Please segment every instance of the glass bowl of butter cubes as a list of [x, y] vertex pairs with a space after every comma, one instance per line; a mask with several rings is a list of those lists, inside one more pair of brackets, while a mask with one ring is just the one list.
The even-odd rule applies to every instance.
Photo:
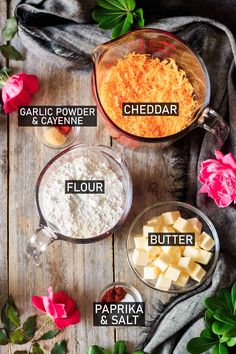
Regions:
[[212, 274], [216, 266], [219, 256], [220, 247], [219, 240], [216, 229], [210, 220], [205, 214], [195, 207], [186, 203], [174, 201], [162, 202], [147, 208], [139, 215], [135, 219], [130, 228], [127, 240], [127, 255], [130, 266], [138, 277], [147, 285], [154, 289], [169, 293], [182, 293], [193, 290], [208, 279]]

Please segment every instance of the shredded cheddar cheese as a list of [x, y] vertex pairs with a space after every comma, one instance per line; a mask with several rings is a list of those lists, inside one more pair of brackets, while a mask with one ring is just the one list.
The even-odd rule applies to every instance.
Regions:
[[[106, 112], [112, 121], [123, 130], [131, 134], [141, 137], [160, 137], [169, 136], [181, 131], [191, 123], [193, 114], [196, 109], [197, 102], [194, 98], [194, 90], [192, 85], [186, 75], [185, 71], [179, 68], [173, 58], [162, 60], [158, 58], [153, 58], [148, 55], [131, 53], [118, 61], [116, 65], [110, 68], [101, 87], [100, 94], [101, 101]], [[179, 116], [122, 116], [122, 102], [150, 102], [154, 103], [171, 102], [179, 102]]]

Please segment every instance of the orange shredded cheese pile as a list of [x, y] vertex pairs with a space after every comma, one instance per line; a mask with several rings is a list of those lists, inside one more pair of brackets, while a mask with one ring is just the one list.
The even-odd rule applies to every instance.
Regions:
[[[115, 66], [111, 67], [108, 72], [101, 87], [100, 93], [100, 97], [103, 107], [110, 118], [115, 124], [128, 133], [141, 137], [162, 137], [172, 135], [182, 130], [190, 124], [195, 110], [197, 102], [194, 98], [194, 90], [192, 85], [186, 75], [185, 71], [179, 68], [173, 58], [162, 60], [158, 58], [153, 58], [145, 54], [139, 54], [132, 53], [119, 60]], [[171, 103], [175, 102], [179, 103], [179, 116], [122, 116], [122, 102], [149, 102], [156, 103], [167, 102]]]

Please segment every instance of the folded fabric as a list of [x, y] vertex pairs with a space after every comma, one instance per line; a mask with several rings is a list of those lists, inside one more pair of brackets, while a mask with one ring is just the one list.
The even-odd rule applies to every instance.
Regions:
[[[236, 270], [234, 266], [234, 260], [236, 256], [236, 208], [232, 205], [224, 209], [219, 209], [207, 195], [196, 193], [200, 187], [197, 182], [198, 167], [203, 160], [213, 157], [213, 138], [210, 134], [198, 129], [193, 131], [184, 138], [163, 152], [171, 165], [167, 168], [173, 176], [172, 182], [167, 187], [173, 198], [186, 201], [195, 205], [209, 216], [215, 225], [220, 237], [222, 253], [212, 279], [192, 293], [176, 297], [164, 311], [158, 314], [142, 346], [147, 353], [170, 354], [186, 354], [186, 343], [194, 336], [199, 335], [203, 325], [201, 317], [203, 313], [203, 302], [206, 297], [215, 293], [218, 288], [231, 285], [232, 281], [236, 279]], [[99, 30], [96, 26], [88, 23], [90, 12], [94, 5], [94, 1], [58, 0], [38, 1], [26, 0], [19, 3], [16, 9], [16, 15], [19, 21], [19, 34], [23, 44], [37, 56], [47, 61], [52, 61], [68, 68], [87, 70], [91, 68], [92, 60], [91, 55], [95, 46], [109, 40], [110, 33]], [[149, 27], [162, 29], [173, 32], [188, 42], [203, 59], [209, 72], [212, 87], [211, 100], [211, 106], [227, 120], [230, 127], [230, 135], [224, 147], [225, 152], [231, 151], [236, 155], [236, 76], [235, 72], [236, 54], [236, 48], [234, 36], [225, 26], [213, 20], [205, 18], [188, 16], [162, 19], [157, 22], [149, 24]]]

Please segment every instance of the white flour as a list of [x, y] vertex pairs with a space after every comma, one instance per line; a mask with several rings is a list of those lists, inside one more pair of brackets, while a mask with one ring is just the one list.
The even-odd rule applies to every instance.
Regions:
[[[63, 234], [70, 237], [85, 238], [98, 235], [107, 231], [113, 227], [119, 220], [122, 215], [125, 201], [125, 195], [122, 183], [117, 175], [104, 163], [98, 162], [86, 157], [79, 157], [72, 161], [68, 161], [58, 167], [54, 173], [52, 173], [44, 185], [42, 190], [43, 208], [43, 213], [47, 220], [51, 223]], [[105, 180], [105, 194], [65, 194], [65, 180]]]

